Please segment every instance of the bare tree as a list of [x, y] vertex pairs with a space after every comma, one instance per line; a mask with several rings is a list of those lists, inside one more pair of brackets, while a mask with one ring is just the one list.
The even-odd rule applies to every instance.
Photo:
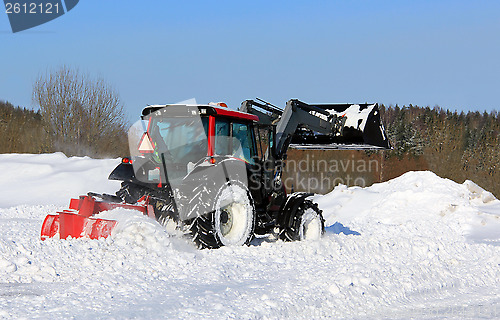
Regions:
[[37, 79], [33, 86], [33, 101], [39, 107], [47, 131], [53, 140], [55, 150], [62, 151], [69, 155], [107, 156], [122, 155], [126, 152], [126, 123], [122, 104], [116, 91], [104, 82], [102, 78], [93, 79], [87, 74], [81, 74], [77, 69], [73, 69], [63, 66], [56, 70], [48, 72]]

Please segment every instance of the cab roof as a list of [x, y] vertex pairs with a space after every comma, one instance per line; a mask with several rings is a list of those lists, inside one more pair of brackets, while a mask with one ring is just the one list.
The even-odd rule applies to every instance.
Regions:
[[142, 114], [143, 117], [147, 116], [162, 109], [177, 106], [184, 106], [190, 109], [198, 109], [201, 115], [208, 115], [228, 117], [238, 119], [248, 120], [258, 122], [259, 120], [258, 116], [247, 113], [242, 112], [229, 109], [224, 107], [220, 107], [211, 105], [187, 104], [171, 104], [167, 105], [150, 105], [143, 109]]

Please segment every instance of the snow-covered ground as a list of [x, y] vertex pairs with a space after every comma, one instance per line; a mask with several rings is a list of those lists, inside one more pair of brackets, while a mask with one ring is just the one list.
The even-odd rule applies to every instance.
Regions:
[[111, 238], [98, 240], [77, 239], [40, 241], [40, 228], [45, 215], [67, 207], [70, 198], [91, 191], [112, 193], [119, 187], [119, 183], [105, 180], [119, 160], [97, 160], [86, 158], [67, 158], [61, 154], [39, 155], [0, 155], [0, 318], [59, 319], [287, 319], [348, 318], [432, 319], [437, 318], [500, 319], [500, 201], [470, 181], [460, 184], [441, 178], [430, 172], [411, 172], [393, 180], [366, 188], [339, 186], [329, 194], [315, 197], [324, 213], [329, 228], [321, 241], [287, 243], [270, 239], [257, 239], [248, 247], [224, 248], [217, 250], [197, 250], [186, 240], [170, 234], [149, 218], [122, 209], [107, 213], [119, 218], [119, 227]]

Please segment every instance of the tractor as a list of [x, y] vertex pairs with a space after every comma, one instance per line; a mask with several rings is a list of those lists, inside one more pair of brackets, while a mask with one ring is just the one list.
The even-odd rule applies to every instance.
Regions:
[[70, 202], [70, 208], [55, 215], [48, 215], [42, 226], [42, 239], [53, 237], [86, 237], [94, 239], [110, 235], [118, 221], [99, 219], [99, 212], [119, 207], [137, 210], [155, 219], [162, 225], [172, 223], [190, 237], [198, 247], [212, 249], [224, 246], [238, 246], [249, 244], [254, 237], [272, 234], [285, 241], [317, 239], [326, 231], [321, 209], [311, 199], [312, 193], [298, 192], [288, 193], [281, 179], [288, 149], [291, 144], [353, 146], [388, 149], [390, 145], [380, 120], [378, 104], [308, 104], [295, 99], [289, 100], [283, 110], [263, 100], [244, 100], [238, 111], [229, 109], [224, 103], [153, 105], [144, 108], [141, 119], [129, 131], [130, 154], [111, 173], [108, 179], [121, 181], [121, 188], [114, 195], [90, 193]]

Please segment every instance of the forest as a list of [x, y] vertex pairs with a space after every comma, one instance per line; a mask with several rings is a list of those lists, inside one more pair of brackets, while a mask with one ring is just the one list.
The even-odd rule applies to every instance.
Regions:
[[404, 163], [411, 160], [421, 163], [436, 174], [460, 183], [467, 179], [472, 180], [486, 189], [492, 192], [498, 197], [500, 193], [500, 115], [498, 111], [486, 112], [454, 112], [438, 108], [420, 107], [411, 105], [401, 107], [397, 106], [382, 107], [381, 111], [384, 124], [394, 149], [384, 155], [387, 159], [396, 158], [404, 167]]

